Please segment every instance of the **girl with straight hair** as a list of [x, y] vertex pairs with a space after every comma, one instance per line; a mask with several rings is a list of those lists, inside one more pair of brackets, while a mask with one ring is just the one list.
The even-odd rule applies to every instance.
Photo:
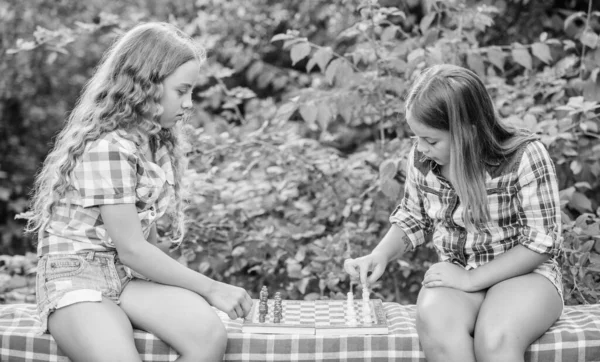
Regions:
[[561, 228], [559, 194], [554, 165], [546, 149], [534, 136], [501, 123], [485, 86], [476, 74], [467, 69], [452, 65], [436, 65], [424, 71], [411, 88], [406, 103], [406, 121], [418, 140], [408, 156], [407, 175], [403, 198], [390, 218], [391, 228], [370, 254], [344, 262], [346, 271], [364, 283], [372, 283], [379, 279], [389, 262], [431, 238], [440, 260], [426, 272], [417, 301], [417, 329], [422, 347], [428, 362], [523, 361], [525, 349], [551, 327], [561, 314], [563, 306], [561, 272], [556, 260], [561, 248]]

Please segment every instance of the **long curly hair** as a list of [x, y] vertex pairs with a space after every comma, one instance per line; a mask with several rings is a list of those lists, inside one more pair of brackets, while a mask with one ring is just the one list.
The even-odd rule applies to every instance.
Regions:
[[72, 172], [88, 143], [111, 131], [124, 130], [128, 134], [128, 138], [139, 146], [148, 143], [153, 151], [164, 145], [168, 149], [173, 167], [175, 183], [175, 205], [168, 213], [173, 220], [174, 236], [177, 242], [183, 238], [184, 226], [184, 214], [181, 187], [181, 180], [184, 167], [181, 130], [178, 126], [164, 130], [158, 121], [163, 111], [160, 103], [163, 92], [162, 82], [180, 66], [192, 60], [202, 62], [205, 58], [204, 52], [189, 36], [170, 24], [154, 22], [137, 25], [122, 36], [106, 51], [93, 76], [85, 86], [75, 107], [69, 116], [65, 126], [56, 138], [54, 147], [47, 157], [41, 170], [37, 175], [32, 198], [32, 214], [25, 231], [41, 234], [48, 223], [57, 201], [66, 196], [72, 188]]
[[523, 144], [535, 139], [535, 135], [502, 123], [499, 119], [490, 96], [480, 78], [473, 72], [465, 68], [448, 64], [439, 64], [426, 69], [413, 84], [407, 98], [405, 106], [418, 121], [432, 128], [449, 132], [451, 141], [450, 176], [454, 181], [454, 186], [464, 207], [462, 216], [468, 229], [489, 221], [489, 209], [485, 182], [486, 170], [486, 161], [501, 161], [520, 148]]

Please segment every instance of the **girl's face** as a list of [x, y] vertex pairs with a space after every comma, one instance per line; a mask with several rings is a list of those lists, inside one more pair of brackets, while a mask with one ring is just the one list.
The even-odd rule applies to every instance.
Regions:
[[171, 74], [164, 79], [163, 84], [163, 93], [160, 104], [163, 108], [163, 112], [160, 118], [160, 123], [163, 128], [170, 128], [174, 126], [177, 121], [181, 120], [185, 112], [191, 109], [193, 105], [192, 100], [192, 90], [199, 74], [200, 62], [193, 60], [182, 65]]
[[408, 111], [406, 114], [406, 119], [409, 126], [415, 135], [418, 141], [417, 150], [421, 152], [426, 156], [434, 161], [441, 166], [447, 166], [450, 162], [451, 145], [450, 132], [432, 128], [420, 122], [412, 117], [412, 112]]

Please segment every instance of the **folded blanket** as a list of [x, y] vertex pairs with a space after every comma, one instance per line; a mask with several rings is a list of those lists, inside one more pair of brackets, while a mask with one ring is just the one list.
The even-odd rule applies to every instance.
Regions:
[[[392, 303], [383, 303], [390, 329], [390, 335], [337, 336], [323, 335], [275, 335], [241, 334], [242, 319], [230, 320], [224, 313], [217, 311], [225, 324], [229, 335], [229, 339], [225, 361], [320, 361], [374, 361], [425, 362], [425, 357], [420, 347], [415, 327], [415, 306]], [[600, 362], [600, 305], [566, 306], [562, 315], [555, 325], [528, 349], [525, 356], [527, 362]], [[69, 361], [59, 349], [50, 334], [39, 335], [40, 323], [33, 304], [0, 305], [0, 361], [21, 362], [35, 362], [50, 361], [65, 362]], [[134, 336], [137, 348], [144, 361], [174, 361], [178, 355], [174, 350], [151, 334], [136, 329]]]

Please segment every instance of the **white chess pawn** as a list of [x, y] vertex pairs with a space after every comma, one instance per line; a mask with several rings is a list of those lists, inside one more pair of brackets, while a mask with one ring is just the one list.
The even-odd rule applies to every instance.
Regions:
[[365, 301], [370, 299], [370, 293], [368, 288], [366, 284], [363, 284], [362, 293], [362, 299], [365, 300]]

